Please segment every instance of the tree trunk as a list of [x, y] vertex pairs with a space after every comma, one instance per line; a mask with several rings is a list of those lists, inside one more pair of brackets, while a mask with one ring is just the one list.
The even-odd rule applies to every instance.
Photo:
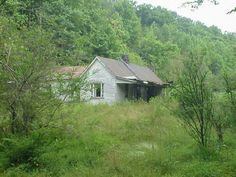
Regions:
[[221, 124], [217, 124], [219, 125], [216, 125], [216, 130], [218, 138], [218, 143], [222, 145], [224, 141], [223, 135], [224, 133], [223, 134], [223, 129]]
[[17, 127], [16, 123], [17, 115], [15, 107], [15, 106], [14, 102], [10, 107], [11, 119], [11, 131], [14, 135], [17, 131]]

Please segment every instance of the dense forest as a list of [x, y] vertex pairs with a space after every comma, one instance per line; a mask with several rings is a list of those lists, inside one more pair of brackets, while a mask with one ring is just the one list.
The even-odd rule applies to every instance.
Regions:
[[[128, 54], [132, 62], [145, 64], [153, 68], [167, 79], [173, 79], [169, 72], [175, 67], [180, 67], [182, 61], [189, 56], [189, 53], [197, 48], [205, 52], [205, 56], [208, 64], [213, 73], [216, 74], [223, 68], [233, 68], [235, 65], [234, 58], [236, 54], [235, 38], [235, 34], [231, 33], [222, 33], [221, 30], [213, 26], [209, 28], [199, 22], [193, 22], [192, 20], [179, 16], [175, 13], [159, 7], [153, 7], [150, 5], [143, 5], [137, 6], [133, 1], [110, 1], [106, 0], [84, 1], [62, 1], [64, 0], [18, 1], [4, 1], [1, 5], [1, 48], [4, 40], [5, 45], [13, 42], [11, 37], [15, 36], [19, 45], [26, 47], [31, 47], [35, 45], [42, 45], [50, 51], [47, 55], [49, 59], [59, 65], [74, 65], [89, 64], [95, 55], [114, 58], [118, 58], [123, 54]], [[26, 41], [31, 46], [25, 46]], [[3, 47], [2, 52], [5, 52]]]
[[[7, 176], [171, 176], [234, 176], [236, 167], [235, 134], [236, 121], [235, 117], [236, 103], [235, 91], [236, 87], [236, 33], [223, 32], [215, 26], [208, 27], [200, 22], [196, 22], [160, 7], [155, 7], [146, 4], [138, 5], [133, 0], [1, 0], [0, 5], [0, 175]], [[52, 92], [49, 80], [56, 79], [52, 68], [60, 66], [67, 66], [88, 65], [97, 56], [119, 59], [124, 54], [128, 55], [130, 62], [151, 67], [165, 82], [174, 81], [160, 98], [153, 99], [150, 103], [136, 102], [125, 103], [111, 106], [105, 105], [94, 106], [80, 104], [78, 100], [71, 103], [65, 103]], [[61, 94], [75, 95], [84, 81], [73, 79], [69, 84], [67, 89], [61, 88]], [[63, 80], [58, 76], [57, 80], [63, 84]], [[225, 164], [219, 169], [220, 161]], [[133, 165], [129, 165], [131, 161], [135, 161]], [[76, 121], [78, 114], [80, 119]], [[189, 164], [184, 163], [189, 160]]]

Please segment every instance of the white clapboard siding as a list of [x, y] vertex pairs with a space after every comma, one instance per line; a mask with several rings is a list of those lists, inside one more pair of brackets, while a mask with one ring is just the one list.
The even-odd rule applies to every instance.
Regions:
[[81, 92], [81, 99], [85, 101], [94, 104], [104, 103], [108, 103], [108, 104], [118, 101], [116, 100], [117, 98], [116, 94], [117, 90], [116, 79], [109, 71], [99, 60], [95, 60], [91, 66], [90, 66], [86, 72], [87, 79], [86, 79], [88, 83], [102, 83], [104, 84], [104, 97], [102, 98], [92, 98], [90, 89], [88, 88], [89, 84], [88, 85], [87, 87], [82, 89]]

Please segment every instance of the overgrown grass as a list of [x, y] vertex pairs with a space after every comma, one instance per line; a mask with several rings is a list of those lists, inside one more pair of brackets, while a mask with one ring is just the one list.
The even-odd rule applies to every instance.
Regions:
[[189, 137], [172, 111], [176, 105], [175, 101], [166, 99], [159, 97], [149, 103], [139, 102], [127, 102], [110, 106], [108, 105], [99, 105], [95, 106], [82, 104], [73, 104], [65, 105], [61, 111], [56, 115], [57, 118], [46, 128], [35, 131], [30, 135], [25, 137], [19, 136], [9, 136], [1, 139], [0, 150], [0, 166], [1, 170], [0, 175], [5, 176], [27, 177], [30, 176], [65, 176], [72, 177], [76, 176], [89, 177], [156, 177], [160, 176], [173, 177], [191, 176], [196, 177], [232, 177], [236, 175], [236, 146], [235, 133], [230, 130], [226, 133], [226, 144], [221, 151], [217, 151], [215, 146], [212, 151], [200, 151], [193, 141], [191, 137]]

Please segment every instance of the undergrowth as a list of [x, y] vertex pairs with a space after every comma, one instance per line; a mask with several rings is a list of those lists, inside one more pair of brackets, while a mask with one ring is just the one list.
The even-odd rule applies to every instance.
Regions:
[[35, 130], [30, 134], [26, 136], [21, 136], [5, 135], [1, 137], [0, 144], [0, 176], [20, 177], [37, 176], [60, 176], [105, 177], [116, 177], [120, 176], [135, 177], [154, 177], [158, 176], [175, 177], [233, 177], [236, 173], [236, 144], [234, 132], [230, 130], [225, 134], [226, 141], [224, 147], [219, 151], [213, 143], [211, 149], [206, 151], [199, 149], [191, 138], [187, 134], [183, 128], [172, 110], [177, 106], [174, 100], [169, 100], [159, 97], [147, 103], [141, 101], [137, 102], [126, 102], [110, 106], [106, 105], [66, 104], [63, 108], [56, 116], [56, 118], [48, 127]]

